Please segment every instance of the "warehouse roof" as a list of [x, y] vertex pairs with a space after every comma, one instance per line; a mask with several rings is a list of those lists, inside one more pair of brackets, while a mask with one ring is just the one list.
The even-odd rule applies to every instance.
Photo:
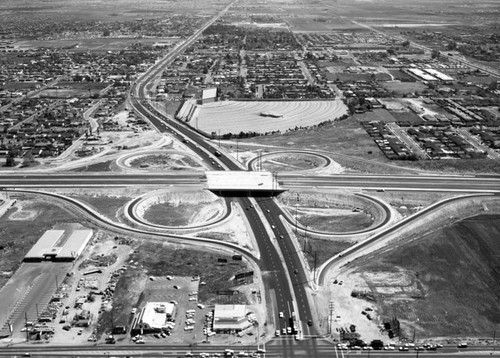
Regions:
[[64, 230], [48, 230], [42, 235], [38, 241], [37, 241], [26, 255], [25, 258], [43, 258], [47, 254], [52, 253], [56, 253], [55, 247], [57, 243], [64, 234]]
[[47, 259], [54, 260], [62, 260], [66, 261], [76, 259], [81, 254], [91, 238], [93, 234], [93, 231], [89, 229], [84, 229], [82, 230], [49, 230], [44, 233], [27, 254], [24, 259], [26, 261], [39, 261]]

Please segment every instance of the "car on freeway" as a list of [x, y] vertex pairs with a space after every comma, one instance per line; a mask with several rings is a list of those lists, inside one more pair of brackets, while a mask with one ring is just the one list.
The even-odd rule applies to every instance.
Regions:
[[279, 312], [279, 316], [280, 318], [284, 318], [284, 313], [283, 312]]
[[399, 351], [409, 351], [409, 348], [407, 347], [401, 346], [400, 348], [399, 346]]
[[309, 325], [307, 326], [312, 326], [313, 324], [312, 320], [308, 320], [307, 324]]
[[283, 235], [279, 235], [280, 240], [281, 239], [284, 239], [284, 236]]
[[287, 332], [286, 328], [282, 328], [282, 334], [285, 335], [287, 334]]

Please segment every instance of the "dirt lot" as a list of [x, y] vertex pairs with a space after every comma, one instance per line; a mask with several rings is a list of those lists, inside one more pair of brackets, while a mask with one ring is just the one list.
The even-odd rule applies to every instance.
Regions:
[[296, 218], [299, 224], [303, 226], [307, 225], [310, 230], [329, 232], [341, 233], [364, 230], [374, 225], [381, 219], [378, 207], [369, 201], [355, 196], [350, 192], [344, 192], [340, 191], [334, 192], [328, 192], [320, 190], [316, 191], [311, 190], [309, 191], [289, 191], [280, 195], [278, 198], [294, 219]]
[[192, 170], [200, 167], [199, 163], [189, 156], [175, 153], [167, 153], [163, 154], [157, 154], [145, 155], [137, 158], [130, 161], [130, 166], [135, 168], [146, 169], [150, 171], [155, 171], [172, 170], [176, 171], [187, 170]]
[[500, 232], [500, 215], [480, 215], [442, 228], [408, 244], [401, 244], [379, 255], [375, 253], [364, 258], [348, 276], [353, 290], [361, 293], [361, 297], [374, 297], [378, 312], [382, 318], [397, 317], [401, 323], [402, 335], [411, 338], [415, 329], [417, 339], [435, 336], [470, 337], [488, 337], [500, 320], [499, 308], [500, 296], [500, 275], [498, 261], [500, 250], [498, 239]]
[[216, 218], [224, 213], [226, 208], [224, 200], [212, 193], [204, 190], [196, 191], [180, 191], [165, 191], [159, 192], [147, 197], [139, 203], [136, 209], [138, 214], [142, 216], [146, 221], [154, 224], [175, 227], [191, 225], [200, 225]]

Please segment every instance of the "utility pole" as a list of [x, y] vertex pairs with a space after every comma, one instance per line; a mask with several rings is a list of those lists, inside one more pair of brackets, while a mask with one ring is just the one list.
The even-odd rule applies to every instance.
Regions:
[[496, 340], [496, 328], [493, 333], [493, 349], [495, 352], [496, 348], [495, 342]]
[[26, 340], [29, 341], [29, 333], [27, 321], [27, 312], [25, 312], [25, 324], [26, 336]]
[[316, 273], [317, 257], [317, 253], [315, 250], [314, 257], [314, 282], [316, 279]]
[[239, 147], [238, 138], [236, 138], [236, 148], [237, 154], [236, 152], [237, 156], [237, 161], [239, 161]]
[[298, 229], [297, 216], [298, 205], [296, 202], [295, 209], [296, 209], [295, 212], [295, 230], [296, 234], [298, 233]]

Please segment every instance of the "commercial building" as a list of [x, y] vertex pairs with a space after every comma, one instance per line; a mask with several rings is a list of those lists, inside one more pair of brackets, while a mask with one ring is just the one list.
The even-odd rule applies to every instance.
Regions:
[[169, 319], [171, 319], [174, 314], [175, 305], [173, 303], [161, 302], [148, 302], [142, 310], [136, 319], [133, 326], [133, 332], [139, 333], [141, 334], [161, 331], [163, 329], [167, 328]]
[[247, 312], [246, 305], [215, 305], [213, 323], [213, 331], [217, 333], [228, 333], [239, 332], [253, 325], [247, 318]]
[[89, 229], [83, 229], [81, 230], [49, 230], [44, 233], [37, 242], [26, 255], [24, 259], [25, 262], [54, 261], [72, 261], [79, 257], [92, 237], [93, 231]]

